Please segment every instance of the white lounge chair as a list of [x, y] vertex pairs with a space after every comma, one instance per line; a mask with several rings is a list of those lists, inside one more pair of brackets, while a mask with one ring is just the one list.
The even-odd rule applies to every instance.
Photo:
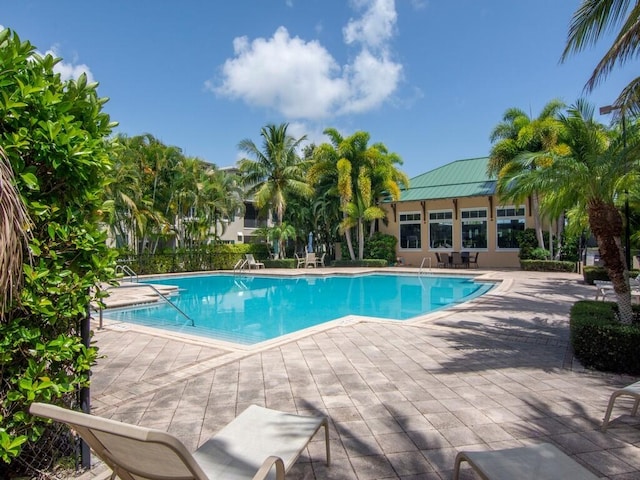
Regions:
[[467, 451], [459, 452], [455, 460], [453, 480], [458, 480], [461, 462], [466, 461], [479, 475], [483, 480], [559, 480], [595, 480], [599, 478], [554, 446], [547, 443], [542, 443], [535, 445], [498, 450], [478, 451]]
[[[595, 300], [599, 300], [600, 296], [603, 302], [608, 294], [615, 294], [615, 293], [612, 281], [598, 280], [594, 280], [594, 284], [596, 287], [596, 293]], [[629, 283], [632, 297], [637, 298], [640, 302], [640, 275], [629, 279]]]
[[299, 268], [304, 266], [305, 264], [306, 259], [307, 258], [299, 256], [296, 252], [296, 254], [294, 254], [296, 261], [296, 268]]
[[322, 253], [322, 255], [318, 258], [316, 258], [315, 265], [317, 267], [325, 267], [325, 259], [326, 253]]
[[631, 415], [633, 416], [637, 415], [638, 409], [640, 405], [640, 381], [639, 381], [614, 391], [611, 395], [601, 429], [604, 433], [608, 427], [611, 415], [616, 399], [620, 396], [628, 396], [634, 398], [634, 403], [631, 410]]
[[284, 480], [285, 474], [295, 462], [308, 443], [321, 427], [325, 428], [327, 465], [330, 460], [327, 418], [295, 415], [252, 405], [192, 454], [187, 451], [185, 446], [175, 437], [165, 432], [128, 424], [43, 403], [33, 403], [29, 410], [31, 414], [65, 423], [77, 432], [93, 450], [113, 471], [112, 480], [117, 477], [122, 480], [158, 479], [169, 480], [213, 480], [268, 479]]
[[253, 254], [245, 254], [245, 258], [246, 258], [249, 269], [255, 268], [257, 269], [261, 268], [265, 268], [265, 267], [264, 263], [258, 262], [254, 258]]

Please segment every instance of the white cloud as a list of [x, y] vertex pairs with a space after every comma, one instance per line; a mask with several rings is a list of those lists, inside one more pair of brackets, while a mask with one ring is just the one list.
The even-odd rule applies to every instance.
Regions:
[[361, 48], [350, 64], [341, 67], [331, 54], [316, 40], [306, 41], [298, 37], [291, 37], [285, 27], [279, 27], [271, 38], [258, 38], [251, 41], [246, 36], [233, 39], [234, 57], [226, 60], [220, 69], [220, 80], [204, 82], [207, 88], [224, 97], [241, 100], [249, 105], [275, 110], [288, 119], [299, 119], [316, 120], [333, 116], [354, 113], [363, 113], [379, 106], [387, 100], [397, 88], [402, 76], [402, 65], [393, 61], [389, 52], [388, 45], [394, 34], [397, 17], [393, 0], [355, 0], [354, 6], [365, 11], [362, 18], [350, 21], [343, 30], [345, 44]]
[[358, 7], [367, 9], [361, 18], [356, 20], [351, 19], [343, 31], [346, 44], [351, 44], [357, 42], [361, 43], [367, 47], [379, 48], [386, 49], [387, 42], [391, 39], [394, 33], [397, 17], [394, 0], [357, 0], [355, 3]]
[[[60, 74], [62, 80], [65, 81], [72, 79], [76, 79], [83, 73], [85, 73], [87, 77], [87, 81], [90, 83], [95, 81], [92, 73], [89, 67], [85, 64], [79, 64], [69, 63], [61, 60], [53, 68], [54, 72]], [[60, 58], [60, 56], [56, 50], [56, 47], [52, 47], [46, 51], [45, 55], [50, 55], [56, 58]]]
[[234, 43], [235, 58], [227, 60], [222, 67], [223, 83], [213, 89], [219, 94], [233, 98], [240, 98], [249, 104], [277, 110], [288, 118], [319, 118], [327, 116], [333, 107], [348, 95], [348, 85], [340, 76], [340, 68], [330, 54], [316, 41], [306, 42], [297, 37], [291, 38], [285, 27], [280, 27], [270, 39], [259, 38], [251, 42], [245, 37], [235, 38]]
[[401, 65], [393, 62], [385, 57], [376, 57], [367, 50], [363, 50], [356, 58], [352, 65], [347, 70], [350, 79], [351, 95], [349, 101], [340, 109], [340, 113], [362, 113], [377, 107], [392, 94], [400, 80], [402, 69]]

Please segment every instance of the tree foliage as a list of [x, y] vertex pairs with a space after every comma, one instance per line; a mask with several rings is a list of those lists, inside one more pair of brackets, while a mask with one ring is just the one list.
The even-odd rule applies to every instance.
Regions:
[[78, 321], [86, 316], [90, 301], [96, 297], [96, 286], [112, 277], [113, 257], [106, 248], [105, 236], [99, 229], [107, 173], [110, 167], [108, 137], [113, 126], [107, 114], [101, 110], [107, 99], [98, 97], [96, 83], [88, 83], [85, 74], [72, 81], [64, 81], [52, 69], [59, 60], [49, 55], [38, 55], [34, 47], [6, 28], [0, 34], [0, 142], [15, 174], [15, 182], [32, 222], [29, 248], [33, 262], [23, 264], [23, 289], [6, 311], [0, 323], [0, 457], [7, 463], [18, 455], [25, 442], [37, 440], [43, 428], [26, 414], [27, 405], [36, 400], [71, 403], [78, 388], [89, 383], [89, 367], [96, 358], [95, 347], [85, 348], [78, 335]]
[[[588, 47], [596, 44], [603, 35], [614, 29], [619, 29], [612, 44], [594, 69], [586, 84], [586, 90], [591, 91], [605, 79], [616, 66], [621, 66], [637, 58], [639, 52], [640, 24], [640, 1], [620, 0], [583, 0], [573, 16], [570, 26], [566, 44], [562, 57], [563, 61], [573, 54], [584, 50]], [[617, 115], [623, 114], [628, 111], [635, 115], [640, 114], [640, 77], [636, 77], [623, 89], [614, 103]]]

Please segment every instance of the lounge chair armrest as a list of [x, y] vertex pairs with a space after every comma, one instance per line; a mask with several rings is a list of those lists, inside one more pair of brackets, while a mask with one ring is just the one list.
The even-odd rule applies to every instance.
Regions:
[[275, 456], [270, 456], [265, 459], [262, 465], [253, 478], [253, 480], [262, 480], [267, 478], [269, 473], [275, 463], [276, 471], [276, 480], [285, 480], [285, 472], [283, 460], [279, 457]]

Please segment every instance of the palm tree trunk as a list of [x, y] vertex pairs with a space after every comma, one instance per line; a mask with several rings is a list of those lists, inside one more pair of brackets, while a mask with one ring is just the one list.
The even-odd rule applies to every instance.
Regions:
[[607, 271], [617, 297], [619, 313], [621, 323], [630, 324], [633, 318], [629, 281], [629, 275], [621, 240], [623, 225], [622, 217], [615, 205], [606, 203], [596, 199], [590, 203], [588, 207], [589, 224], [593, 233], [596, 237], [601, 258]]
[[359, 260], [363, 260], [364, 252], [364, 243], [365, 239], [364, 230], [364, 223], [362, 218], [358, 218], [358, 239], [359, 243], [358, 248], [358, 258]]
[[544, 237], [542, 229], [541, 214], [540, 216], [539, 198], [537, 192], [532, 193], [532, 207], [534, 219], [534, 224], [539, 248], [545, 248]]
[[347, 244], [350, 257], [353, 262], [356, 259], [355, 254], [353, 248], [351, 234], [351, 228], [349, 228], [345, 230], [345, 237]]

